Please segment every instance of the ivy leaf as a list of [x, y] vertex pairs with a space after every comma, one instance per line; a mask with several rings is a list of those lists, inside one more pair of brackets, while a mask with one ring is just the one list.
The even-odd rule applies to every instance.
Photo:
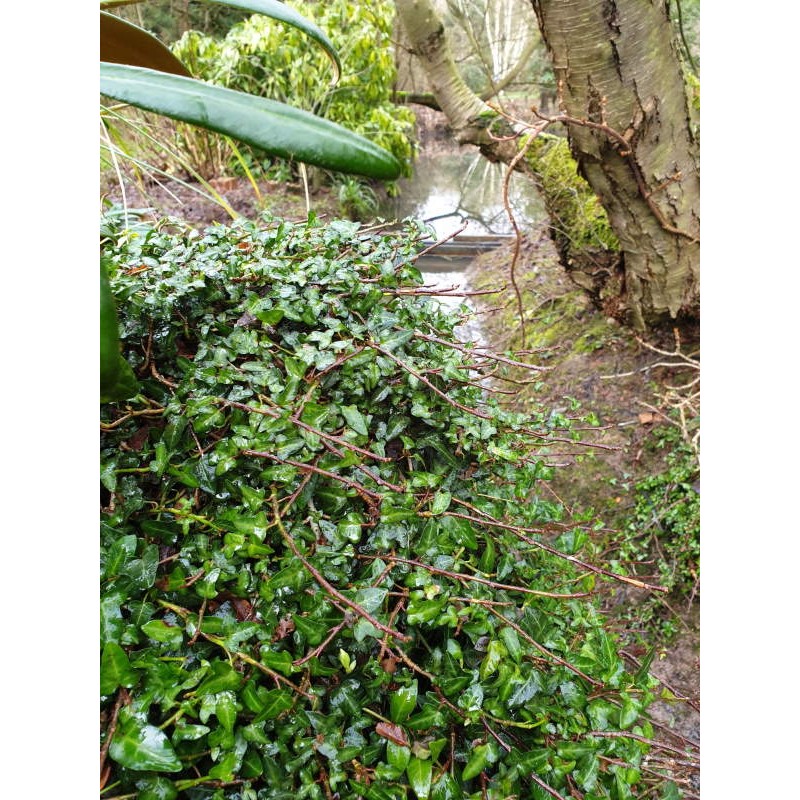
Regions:
[[161, 643], [166, 644], [173, 648], [179, 647], [183, 641], [183, 631], [181, 628], [169, 625], [162, 620], [151, 620], [141, 627], [142, 631], [151, 639]]
[[509, 654], [516, 663], [520, 663], [522, 652], [522, 647], [516, 630], [510, 627], [503, 627], [500, 632], [500, 636], [507, 649]]
[[183, 767], [166, 735], [156, 727], [145, 722], [126, 709], [122, 709], [119, 716], [118, 725], [108, 751], [109, 756], [120, 765], [132, 770], [147, 770], [159, 772], [180, 772]]
[[439, 780], [432, 786], [431, 800], [462, 800], [463, 796], [463, 792], [459, 783], [451, 776], [449, 772], [445, 772]]
[[669, 780], [665, 785], [661, 795], [660, 800], [680, 800], [681, 794], [676, 784]]
[[488, 744], [478, 746], [474, 749], [462, 773], [462, 781], [468, 781], [475, 777], [486, 767], [489, 762], [490, 754], [490, 748]]
[[416, 702], [418, 691], [418, 683], [415, 679], [409, 686], [404, 686], [395, 691], [390, 694], [390, 717], [393, 722], [400, 723], [405, 721], [409, 716], [416, 706]]
[[411, 757], [411, 748], [399, 745], [391, 741], [387, 741], [387, 757], [388, 763], [398, 771], [401, 775], [408, 765]]
[[210, 674], [206, 676], [196, 691], [196, 695], [200, 697], [228, 690], [234, 691], [238, 689], [243, 680], [242, 676], [232, 668], [229, 663], [217, 660], [211, 663], [211, 667]]
[[178, 790], [173, 782], [161, 776], [152, 776], [136, 782], [136, 787], [139, 791], [137, 796], [137, 800], [175, 800], [178, 795]]
[[503, 659], [507, 654], [507, 650], [503, 643], [497, 640], [492, 640], [489, 644], [486, 655], [481, 663], [479, 674], [482, 681], [495, 672]]
[[285, 711], [292, 707], [293, 701], [291, 693], [287, 690], [274, 689], [267, 692], [263, 697], [263, 705], [262, 709], [255, 719], [254, 723], [276, 718]]
[[347, 423], [355, 432], [365, 436], [369, 435], [366, 419], [355, 405], [341, 406], [341, 411]]
[[436, 515], [440, 515], [449, 508], [452, 497], [451, 493], [443, 490], [436, 493], [431, 506], [431, 514]]
[[412, 757], [409, 762], [406, 771], [411, 787], [420, 800], [427, 800], [430, 794], [431, 781], [432, 775], [432, 761], [428, 759], [423, 760], [416, 757]]
[[110, 642], [105, 645], [102, 653], [100, 671], [100, 690], [102, 695], [111, 695], [120, 685], [129, 688], [135, 684], [138, 678], [136, 671], [132, 669], [127, 655], [120, 645], [114, 642]]

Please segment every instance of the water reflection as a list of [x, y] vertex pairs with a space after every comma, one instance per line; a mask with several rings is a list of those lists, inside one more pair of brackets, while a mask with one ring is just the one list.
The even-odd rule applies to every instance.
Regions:
[[[439, 155], [422, 155], [416, 160], [413, 178], [399, 181], [400, 196], [384, 200], [378, 214], [384, 218], [401, 220], [410, 216], [426, 220], [434, 229], [439, 240], [459, 229], [465, 220], [468, 224], [462, 235], [508, 235], [514, 232], [503, 203], [503, 186], [507, 165], [489, 162], [471, 147], [461, 152]], [[542, 219], [545, 213], [543, 203], [528, 177], [514, 173], [509, 182], [509, 199], [518, 227], [523, 228]]]

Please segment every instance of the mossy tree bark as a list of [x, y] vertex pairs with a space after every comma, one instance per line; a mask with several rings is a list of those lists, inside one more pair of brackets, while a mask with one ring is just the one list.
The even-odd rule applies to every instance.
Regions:
[[606, 130], [574, 124], [568, 126], [571, 148], [584, 176], [606, 210], [624, 256], [626, 304], [637, 328], [683, 314], [696, 317], [699, 307], [699, 142], [672, 29], [664, 0], [531, 0], [541, 31], [553, 61], [553, 66], [566, 114], [622, 134], [624, 143]]
[[[664, 0], [531, 0], [545, 43], [550, 51], [566, 117], [576, 120], [568, 126], [571, 149], [581, 172], [604, 206], [622, 253], [623, 280], [611, 270], [601, 269], [592, 278], [595, 295], [603, 298], [609, 311], [626, 311], [632, 324], [641, 329], [683, 316], [697, 316], [699, 305], [699, 141]], [[430, 76], [432, 89], [459, 142], [476, 143], [489, 158], [511, 162], [520, 146], [488, 136], [488, 128], [498, 116], [461, 81], [447, 43], [446, 32], [429, 0], [396, 0], [396, 7], [415, 52]], [[516, 167], [531, 172], [526, 159]]]

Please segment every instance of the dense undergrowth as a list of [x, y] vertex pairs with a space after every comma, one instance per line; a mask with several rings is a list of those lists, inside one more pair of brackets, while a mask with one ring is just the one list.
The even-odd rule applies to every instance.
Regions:
[[362, 228], [351, 222], [216, 226], [199, 234], [172, 220], [124, 227], [117, 211], [104, 217], [101, 229], [126, 356], [142, 384], [135, 399], [101, 408], [101, 622], [102, 796], [151, 798], [492, 798], [581, 798], [679, 797], [677, 790], [648, 759], [655, 731], [645, 715], [655, 685], [646, 668], [628, 673], [590, 595], [599, 576], [578, 554], [589, 535], [541, 490], [552, 474], [547, 454], [576, 438], [563, 415], [545, 410], [519, 414], [500, 409], [484, 381], [511, 364], [459, 343], [453, 331], [460, 317], [446, 314], [427, 296], [414, 263], [422, 231], [411, 223], [400, 235]]

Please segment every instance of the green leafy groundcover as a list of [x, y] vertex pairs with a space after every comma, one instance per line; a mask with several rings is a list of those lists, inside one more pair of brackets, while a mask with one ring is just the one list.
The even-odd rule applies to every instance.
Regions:
[[[645, 669], [629, 675], [587, 596], [594, 574], [542, 547], [545, 541], [572, 555], [587, 533], [560, 521], [560, 509], [539, 495], [549, 473], [543, 448], [566, 422], [556, 414], [520, 417], [501, 410], [481, 383], [480, 373], [504, 366], [459, 345], [453, 331], [459, 317], [445, 315], [420, 289], [421, 277], [413, 262], [422, 230], [412, 223], [400, 234], [370, 232], [351, 222], [217, 226], [198, 234], [170, 221], [125, 229], [114, 213], [102, 219], [103, 247], [119, 312], [125, 355], [141, 382], [142, 392], [127, 403], [102, 405], [101, 660], [103, 796], [150, 798], [369, 798], [630, 798], [638, 791], [653, 730], [642, 714], [654, 684]], [[674, 784], [664, 784], [662, 797], [676, 797]]]

